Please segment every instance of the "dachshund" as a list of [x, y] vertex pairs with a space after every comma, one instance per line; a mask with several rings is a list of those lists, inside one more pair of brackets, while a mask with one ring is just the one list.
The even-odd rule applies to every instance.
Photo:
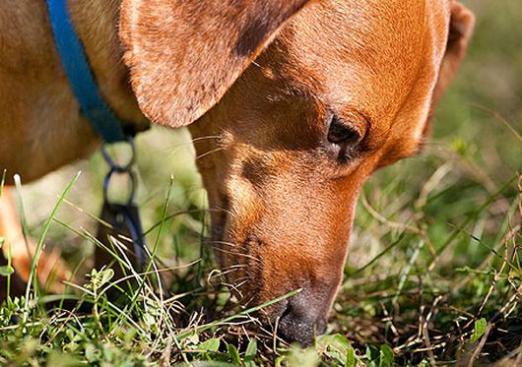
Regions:
[[[242, 303], [259, 304], [301, 288], [297, 295], [270, 307], [262, 316], [265, 323], [277, 320], [281, 337], [306, 344], [325, 329], [326, 320], [342, 278], [357, 197], [365, 181], [374, 171], [418, 152], [428, 131], [435, 107], [462, 60], [471, 37], [475, 16], [457, 0], [367, 0], [360, 2], [342, 0], [93, 0], [69, 2], [69, 12], [103, 97], [117, 116], [139, 130], [151, 123], [177, 128], [187, 125], [193, 137], [218, 136], [197, 143], [198, 165], [208, 194], [211, 210], [212, 235], [217, 261], [223, 269], [234, 265], [238, 270], [227, 275], [229, 283], [241, 282]], [[3, 0], [0, 9], [0, 172], [6, 169], [8, 186], [16, 172], [26, 183], [92, 153], [102, 143], [81, 112], [62, 67], [55, 46], [44, 0]], [[6, 186], [0, 207], [0, 235], [6, 239], [3, 252], [11, 251], [14, 268], [21, 278], [26, 277], [30, 258]], [[40, 281], [55, 267], [59, 280], [69, 273], [57, 255], [43, 253], [40, 259]]]

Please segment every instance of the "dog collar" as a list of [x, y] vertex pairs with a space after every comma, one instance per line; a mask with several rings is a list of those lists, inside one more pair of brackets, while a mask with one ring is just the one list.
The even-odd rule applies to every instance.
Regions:
[[74, 28], [67, 5], [67, 0], [47, 0], [48, 12], [56, 48], [73, 93], [80, 105], [81, 111], [90, 123], [92, 127], [103, 139], [107, 143], [112, 143], [127, 140], [127, 136], [122, 127], [128, 124], [118, 118], [103, 98], [95, 79], [82, 44]]

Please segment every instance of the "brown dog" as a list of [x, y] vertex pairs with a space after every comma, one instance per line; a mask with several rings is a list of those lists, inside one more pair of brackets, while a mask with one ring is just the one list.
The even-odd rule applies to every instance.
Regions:
[[[266, 318], [280, 318], [280, 330], [287, 339], [309, 343], [315, 331], [321, 332], [342, 276], [355, 203], [362, 184], [373, 171], [417, 152], [428, 125], [433, 108], [464, 55], [473, 25], [473, 15], [455, 0], [367, 0], [359, 3], [346, 0], [193, 0], [95, 0], [70, 2], [72, 17], [104, 96], [119, 117], [142, 127], [149, 120], [173, 127], [189, 125], [194, 137], [217, 135], [221, 138], [197, 146], [199, 154], [218, 150], [198, 162], [212, 207], [224, 210], [212, 212], [213, 240], [227, 250], [216, 252], [221, 266], [241, 265], [230, 277], [232, 282], [247, 279], [240, 288], [246, 302], [260, 303], [299, 288], [303, 291], [293, 298], [272, 308]], [[6, 0], [0, 6], [0, 167], [21, 175], [24, 182], [31, 181], [67, 163], [90, 154], [100, 142], [80, 113], [55, 50], [43, 0]], [[0, 230], [17, 232], [2, 225]]]

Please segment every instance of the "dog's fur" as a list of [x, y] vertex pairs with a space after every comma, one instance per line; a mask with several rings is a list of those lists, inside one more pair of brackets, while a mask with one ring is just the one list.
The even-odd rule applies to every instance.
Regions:
[[[303, 292], [289, 302], [272, 307], [266, 316], [269, 320], [282, 316], [280, 327], [287, 338], [308, 342], [315, 331], [322, 329], [342, 275], [355, 203], [362, 184], [373, 171], [418, 151], [437, 101], [463, 58], [473, 27], [473, 15], [458, 2], [449, 0], [369, 0], [355, 4], [345, 0], [219, 0], [197, 1], [174, 0], [95, 0], [70, 2], [74, 23], [83, 43], [102, 92], [116, 114], [142, 128], [149, 120], [172, 127], [189, 126], [194, 137], [220, 136], [197, 145], [198, 153], [214, 152], [198, 162], [209, 195], [210, 207], [223, 209], [212, 213], [213, 239], [219, 248], [216, 253], [222, 267], [237, 266], [229, 281], [243, 284], [239, 290], [246, 302], [262, 302], [301, 287]], [[0, 167], [21, 175], [25, 183], [92, 152], [100, 142], [81, 115], [56, 55], [43, 0], [5, 0], [0, 7]], [[332, 144], [327, 140], [328, 124], [334, 117], [360, 134], [355, 145]], [[0, 231], [9, 232], [8, 225], [0, 220]], [[2, 215], [13, 217], [5, 208]]]

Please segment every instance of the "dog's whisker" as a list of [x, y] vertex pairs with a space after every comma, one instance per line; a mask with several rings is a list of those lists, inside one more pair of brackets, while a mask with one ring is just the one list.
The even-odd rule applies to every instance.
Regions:
[[242, 268], [232, 268], [234, 269], [229, 268], [228, 269], [224, 269], [220, 271], [219, 276], [223, 276], [227, 275], [232, 274], [235, 272], [237, 272], [243, 270]]
[[194, 138], [191, 139], [192, 142], [196, 142], [204, 140], [216, 139], [217, 140], [222, 138], [222, 136], [218, 135], [207, 135], [209, 136], [205, 136]]
[[260, 259], [257, 258], [247, 254], [236, 252], [224, 250], [218, 247], [217, 247], [213, 249], [216, 251], [230, 255], [242, 257], [250, 259], [256, 261], [260, 262]]
[[218, 152], [222, 150], [224, 150], [224, 148], [220, 147], [208, 151], [197, 156], [196, 157], [196, 161], [214, 153]]
[[216, 240], [208, 239], [206, 242], [206, 244], [213, 245], [222, 245], [229, 246], [235, 248], [239, 248], [238, 244], [236, 243], [229, 242], [220, 240]]
[[177, 149], [179, 148], [183, 148], [188, 146], [192, 146], [194, 142], [195, 143], [202, 141], [214, 139], [217, 140], [221, 139], [221, 136], [216, 135], [214, 136], [205, 136], [191, 139], [191, 140], [185, 142], [172, 145], [169, 147], [169, 151], [164, 153], [166, 153], [170, 156], [174, 155], [177, 153]]
[[[208, 242], [208, 246], [212, 247], [214, 249], [223, 253], [245, 257], [253, 260], [257, 262], [261, 262], [261, 259], [252, 255], [241, 252], [243, 248], [231, 243], [222, 243], [218, 242], [213, 244]], [[220, 247], [222, 245], [228, 246], [233, 250], [224, 250], [224, 249]], [[238, 251], [233, 251], [236, 250]]]

